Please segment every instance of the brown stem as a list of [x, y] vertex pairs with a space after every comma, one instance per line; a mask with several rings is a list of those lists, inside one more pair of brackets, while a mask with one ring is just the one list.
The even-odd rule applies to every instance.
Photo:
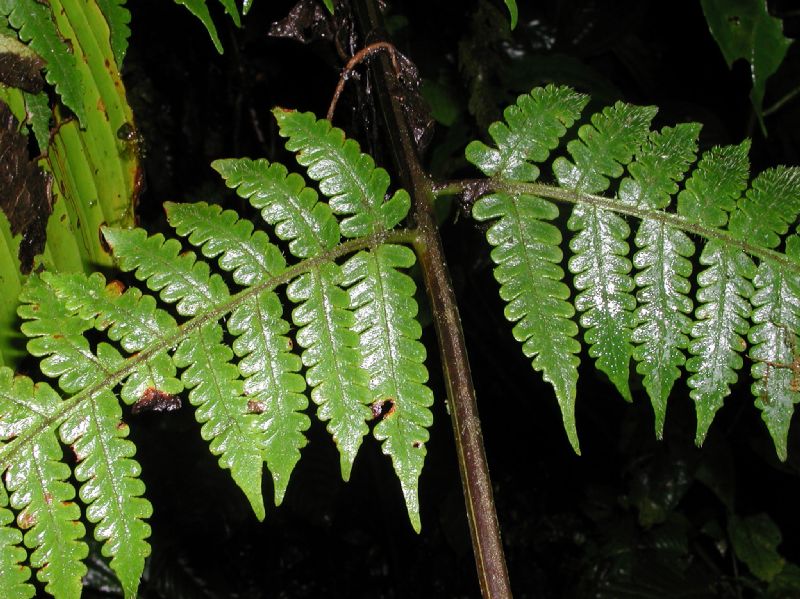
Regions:
[[337, 103], [346, 83], [355, 67], [372, 55], [382, 50], [388, 52], [391, 57], [392, 63], [395, 73], [399, 72], [395, 54], [396, 49], [391, 43], [380, 41], [367, 45], [350, 58], [341, 73], [326, 116], [327, 120], [332, 121]]
[[[377, 80], [376, 87], [378, 99], [393, 157], [403, 184], [411, 193], [413, 200], [412, 215], [418, 228], [419, 238], [415, 244], [433, 313], [443, 367], [458, 458], [478, 576], [483, 597], [487, 599], [508, 599], [511, 593], [482, 436], [466, 347], [452, 283], [432, 209], [434, 197], [432, 182], [420, 165], [411, 133], [397, 94], [396, 70], [385, 55], [371, 65]], [[382, 29], [382, 18], [374, 0], [355, 0], [356, 14], [364, 34], [369, 37]]]

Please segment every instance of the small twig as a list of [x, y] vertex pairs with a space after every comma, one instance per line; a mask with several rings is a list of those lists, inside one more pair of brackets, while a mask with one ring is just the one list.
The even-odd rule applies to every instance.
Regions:
[[781, 98], [775, 102], [772, 106], [763, 110], [763, 116], [766, 117], [776, 112], [793, 99], [800, 94], [800, 85], [786, 94]]
[[366, 46], [352, 56], [345, 66], [341, 74], [331, 101], [326, 117], [330, 121], [332, 121], [337, 103], [346, 83], [354, 69], [360, 64], [372, 55], [382, 50], [388, 52], [396, 75], [400, 74], [396, 58], [396, 49], [394, 45], [388, 42], [383, 41], [379, 41]]

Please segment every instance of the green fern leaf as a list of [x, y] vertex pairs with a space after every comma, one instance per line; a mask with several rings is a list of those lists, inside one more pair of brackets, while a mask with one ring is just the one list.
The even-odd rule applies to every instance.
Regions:
[[[9, 599], [29, 599], [35, 595], [35, 588], [27, 582], [30, 578], [30, 569], [23, 564], [27, 556], [26, 552], [20, 545], [22, 541], [22, 534], [18, 529], [8, 526], [14, 522], [14, 515], [8, 508], [9, 502], [5, 486], [0, 483], [0, 595]], [[4, 369], [0, 376], [10, 371]]]
[[221, 326], [215, 323], [207, 323], [180, 344], [174, 355], [175, 364], [186, 369], [182, 376], [183, 383], [190, 389], [189, 400], [196, 408], [195, 417], [202, 425], [201, 434], [205, 440], [209, 441], [212, 454], [220, 456], [220, 466], [230, 470], [234, 480], [246, 495], [258, 519], [263, 520], [265, 516], [261, 487], [262, 468], [261, 439], [256, 421], [248, 407], [248, 399], [244, 396], [242, 382], [238, 376], [238, 369], [230, 362], [234, 355], [228, 345], [222, 343], [223, 333]]
[[505, 309], [506, 319], [517, 323], [513, 329], [514, 337], [523, 344], [523, 353], [532, 360], [534, 370], [543, 372], [543, 378], [554, 387], [567, 434], [575, 450], [579, 451], [574, 408], [578, 372], [580, 345], [575, 338], [578, 333], [577, 325], [571, 320], [575, 310], [568, 301], [569, 289], [562, 281], [565, 272], [559, 265], [562, 259], [560, 230], [546, 221], [556, 219], [559, 210], [550, 202], [533, 196], [502, 194], [483, 196], [473, 209], [473, 216], [479, 220], [500, 219], [487, 231], [487, 239], [494, 248], [491, 253], [492, 260], [497, 264], [493, 274], [500, 285], [500, 295], [508, 304]]
[[[697, 443], [701, 444], [716, 412], [729, 392], [729, 386], [737, 380], [736, 372], [743, 364], [740, 354], [746, 348], [744, 339], [749, 327], [747, 320], [751, 310], [749, 299], [753, 292], [752, 279], [755, 273], [755, 266], [751, 259], [738, 249], [728, 248], [718, 241], [709, 241], [700, 255], [700, 263], [708, 268], [699, 274], [697, 298], [699, 302], [691, 332], [689, 351], [692, 356], [686, 363], [687, 370], [692, 374], [688, 380], [690, 395], [697, 405]], [[686, 189], [678, 196], [678, 212], [688, 220], [709, 226], [723, 227], [727, 222], [729, 213], [736, 209], [737, 201], [746, 186], [749, 168], [747, 153], [750, 144], [746, 141], [738, 145], [712, 149], [703, 156], [696, 170], [686, 184]]]
[[[195, 418], [202, 424], [201, 435], [209, 442], [212, 454], [220, 456], [220, 466], [231, 470], [232, 477], [248, 498], [257, 517], [263, 520], [265, 513], [261, 489], [262, 460], [260, 435], [254, 419], [250, 413], [236, 366], [230, 363], [234, 352], [222, 342], [223, 330], [216, 322], [208, 322], [180, 343], [173, 357], [176, 365], [185, 369], [180, 380], [190, 389], [189, 400], [196, 407]], [[159, 292], [164, 301], [176, 304], [176, 311], [183, 316], [192, 316], [200, 312], [208, 312], [227, 302], [230, 296], [227, 286], [218, 274], [211, 274], [207, 263], [196, 260], [192, 252], [180, 253], [180, 243], [173, 239], [165, 241], [161, 234], [149, 237], [142, 230], [103, 230], [122, 270], [135, 271], [135, 277], [147, 281], [148, 288]]]
[[110, 34], [110, 43], [114, 56], [117, 67], [121, 69], [127, 51], [128, 41], [131, 33], [129, 25], [131, 18], [129, 10], [125, 6], [124, 0], [96, 0], [99, 7], [108, 23]]
[[46, 61], [46, 80], [55, 87], [63, 103], [73, 111], [81, 123], [85, 123], [86, 115], [83, 102], [83, 87], [80, 75], [77, 70], [75, 57], [61, 37], [53, 19], [49, 5], [32, 0], [0, 0], [0, 14], [7, 17], [10, 24], [16, 29], [21, 40], [29, 43], [30, 48]]
[[[81, 560], [88, 554], [88, 547], [82, 540], [86, 531], [79, 520], [80, 510], [74, 502], [75, 488], [68, 482], [70, 471], [64, 460], [60, 446], [54, 432], [46, 427], [45, 421], [59, 409], [62, 400], [48, 384], [35, 385], [26, 377], [15, 377], [10, 369], [2, 368], [0, 374], [0, 439], [9, 440], [33, 430], [40, 431], [9, 462], [2, 465], [5, 470], [5, 486], [10, 493], [10, 506], [18, 511], [17, 526], [24, 534], [24, 544], [30, 551], [29, 560], [31, 567], [38, 570], [37, 578], [46, 585], [47, 592], [58, 597], [79, 597], [82, 589], [81, 579], [87, 571]], [[11, 555], [4, 552], [3, 559], [14, 559]]]
[[82, 590], [81, 580], [87, 571], [82, 561], [88, 554], [88, 546], [81, 540], [85, 534], [84, 526], [80, 521], [80, 510], [74, 502], [75, 488], [67, 482], [70, 472], [54, 434], [39, 435], [35, 442], [26, 446], [9, 466], [6, 475], [6, 486], [11, 493], [10, 501], [13, 508], [18, 511], [17, 524], [23, 530], [29, 529], [24, 536], [25, 546], [33, 550], [30, 555], [30, 565], [37, 570], [37, 578], [45, 584], [45, 590], [53, 596], [67, 598], [79, 598]]
[[339, 226], [327, 204], [319, 202], [316, 191], [306, 186], [303, 177], [294, 173], [290, 174], [282, 164], [271, 164], [264, 160], [237, 159], [218, 160], [211, 164], [224, 178], [229, 187], [236, 188], [239, 195], [248, 199], [254, 207], [261, 210], [262, 219], [274, 227], [276, 237], [289, 242], [289, 250], [295, 257], [304, 258], [315, 256], [337, 244], [340, 238]]
[[[116, 397], [107, 389], [93, 394], [70, 414], [59, 430], [64, 443], [72, 446], [77, 462], [74, 472], [77, 480], [81, 482], [80, 497], [86, 507], [87, 520], [96, 524], [95, 539], [104, 542], [103, 554], [111, 559], [111, 566], [121, 581], [127, 597], [135, 596], [145, 559], [151, 551], [145, 539], [150, 536], [150, 528], [143, 520], [152, 514], [151, 504], [143, 498], [144, 485], [138, 478], [140, 471], [138, 463], [131, 459], [135, 452], [133, 444], [127, 440], [128, 427], [121, 422], [121, 411]], [[81, 315], [58, 299], [59, 284], [64, 281], [75, 285], [80, 276], [43, 273], [41, 277], [31, 277], [20, 298], [27, 303], [20, 308], [20, 315], [30, 320], [23, 325], [23, 331], [30, 337], [29, 350], [33, 355], [48, 356], [40, 363], [44, 373], [58, 377], [61, 388], [75, 394], [91, 385], [102, 384], [104, 378], [121, 366], [122, 358], [114, 348], [104, 343], [97, 344], [97, 356], [92, 355], [83, 332], [92, 326], [96, 311], [84, 309]], [[92, 280], [95, 290], [102, 289], [104, 280], [97, 274]], [[85, 303], [75, 308], [85, 308]]]
[[498, 148], [491, 148], [479, 141], [473, 141], [466, 148], [466, 158], [488, 176], [506, 180], [535, 181], [539, 178], [539, 168], [530, 162], [544, 162], [566, 132], [579, 117], [589, 98], [566, 87], [550, 86], [534, 89], [531, 93], [519, 96], [516, 103], [506, 108], [503, 114], [506, 122], [495, 122], [490, 125], [489, 133]]
[[692, 340], [688, 349], [692, 355], [686, 365], [688, 371], [694, 373], [687, 381], [691, 389], [690, 396], [695, 400], [697, 412], [697, 426], [696, 443], [701, 444], [717, 411], [730, 391], [729, 386], [738, 380], [736, 372], [744, 365], [740, 355], [746, 345], [743, 336], [747, 334], [751, 309], [749, 298], [754, 293], [751, 281], [757, 269], [751, 258], [738, 249], [729, 248], [715, 240], [708, 242], [700, 256], [700, 263], [708, 268], [698, 275], [699, 288], [697, 295], [700, 304], [696, 311], [696, 321], [691, 330]]
[[169, 222], [180, 236], [187, 236], [190, 244], [201, 247], [203, 255], [210, 258], [219, 257], [220, 267], [226, 271], [232, 271], [233, 280], [239, 285], [246, 286], [260, 283], [284, 270], [286, 263], [278, 247], [269, 242], [267, 235], [262, 231], [253, 232], [253, 224], [246, 220], [239, 220], [238, 214], [230, 210], [222, 211], [221, 207], [204, 203], [186, 204], [178, 204], [167, 202], [165, 208]]
[[786, 234], [790, 225], [794, 223], [800, 213], [800, 168], [779, 167], [762, 172], [753, 181], [746, 195], [738, 202], [737, 209], [732, 215], [729, 229], [739, 238], [762, 247], [775, 248], [780, 244], [782, 235]]
[[[559, 265], [562, 259], [560, 230], [548, 222], [558, 217], [558, 208], [551, 202], [531, 195], [497, 193], [479, 199], [473, 209], [473, 216], [479, 220], [499, 219], [488, 231], [487, 239], [494, 248], [490, 256], [497, 265], [493, 273], [501, 286], [500, 295], [507, 303], [505, 318], [517, 323], [513, 330], [514, 337], [522, 343], [524, 355], [533, 358], [532, 367], [554, 386], [568, 437], [575, 450], [579, 451], [574, 412], [580, 345], [576, 339], [577, 327], [571, 319], [575, 311], [569, 300], [569, 289], [562, 281], [565, 273]], [[498, 147], [493, 149], [478, 141], [471, 142], [466, 149], [466, 158], [488, 175], [505, 180], [536, 181], [540, 171], [531, 161], [543, 162], [578, 116], [589, 99], [566, 88], [549, 86], [519, 97], [516, 104], [505, 109], [505, 123], [493, 123], [488, 130]]]
[[134, 271], [137, 278], [146, 282], [149, 289], [160, 292], [160, 296], [165, 302], [176, 303], [176, 311], [182, 316], [191, 316], [202, 310], [222, 304], [229, 298], [230, 293], [223, 279], [217, 274], [211, 274], [207, 263], [197, 260], [192, 252], [181, 253], [181, 243], [174, 239], [165, 240], [163, 235], [159, 234], [148, 237], [145, 231], [140, 229], [130, 230], [120, 230], [104, 228], [103, 233], [112, 249], [122, 271]]
[[425, 385], [429, 376], [424, 365], [425, 348], [419, 341], [422, 329], [415, 318], [418, 310], [414, 296], [416, 288], [413, 279], [397, 269], [411, 267], [415, 262], [415, 254], [406, 247], [386, 244], [370, 251], [358, 253], [346, 262], [343, 269], [351, 306], [355, 311], [355, 330], [359, 335], [362, 368], [369, 373], [370, 401], [373, 407], [373, 415], [382, 418], [374, 430], [375, 437], [383, 443], [383, 452], [390, 456], [400, 481], [412, 525], [416, 531], [420, 532], [418, 482], [426, 453], [425, 444], [429, 437], [427, 430], [432, 424], [433, 418], [429, 408], [433, 403], [432, 391]]
[[[628, 384], [630, 358], [633, 354], [632, 339], [634, 299], [632, 294], [633, 282], [630, 276], [631, 264], [627, 257], [630, 230], [626, 222], [615, 214], [592, 205], [575, 205], [567, 227], [577, 233], [569, 243], [574, 256], [569, 261], [569, 270], [575, 275], [574, 284], [580, 292], [575, 301], [576, 308], [582, 313], [581, 324], [586, 329], [585, 338], [590, 346], [589, 354], [596, 359], [596, 366], [606, 374], [626, 400], [632, 400]], [[608, 176], [617, 177], [623, 173], [622, 165], [627, 164], [647, 136], [649, 124], [656, 112], [654, 107], [638, 107], [617, 103], [592, 117], [592, 125], [583, 125], [578, 132], [579, 140], [570, 141], [567, 148], [575, 163], [571, 163], [561, 156], [552, 164], [555, 175], [562, 186], [584, 193], [599, 193], [609, 186]]]
[[678, 213], [690, 221], [713, 227], [723, 227], [728, 222], [728, 214], [735, 208], [737, 199], [746, 185], [749, 169], [748, 153], [750, 145], [749, 139], [740, 144], [733, 146], [716, 147], [705, 153], [699, 162], [696, 170], [686, 183], [685, 189], [678, 194]]
[[[166, 312], [157, 308], [154, 298], [144, 295], [135, 287], [122, 292], [122, 284], [116, 281], [106, 284], [103, 276], [96, 273], [87, 278], [82, 274], [63, 274], [46, 275], [57, 296], [67, 309], [76, 312], [85, 320], [94, 319], [94, 326], [98, 331], [108, 330], [108, 338], [118, 343], [127, 353], [132, 354], [143, 350], [151, 344], [175, 334], [177, 326], [174, 319]], [[176, 377], [176, 368], [164, 349], [155, 353], [146, 363], [138, 365], [125, 381], [120, 396], [126, 403], [131, 404], [144, 397], [148, 389], [171, 395], [179, 393], [183, 390], [183, 384]]]
[[297, 161], [308, 168], [308, 175], [319, 183], [320, 190], [329, 198], [329, 205], [335, 215], [347, 216], [340, 223], [341, 234], [349, 238], [366, 236], [383, 230], [389, 230], [401, 222], [406, 216], [410, 207], [410, 197], [406, 191], [400, 189], [386, 202], [385, 197], [390, 183], [388, 174], [384, 169], [375, 167], [373, 159], [366, 154], [361, 153], [358, 143], [345, 137], [342, 131], [323, 119], [317, 120], [313, 113], [304, 113], [276, 108], [273, 112], [278, 122], [280, 134], [287, 138], [286, 149], [297, 152]]
[[270, 291], [264, 291], [241, 304], [231, 315], [228, 322], [228, 331], [237, 336], [233, 344], [234, 353], [240, 358], [239, 369], [244, 378], [244, 393], [248, 399], [248, 409], [256, 414], [257, 426], [264, 440], [263, 455], [273, 479], [276, 506], [282, 502], [292, 472], [300, 457], [300, 450], [307, 442], [303, 432], [309, 428], [311, 420], [302, 412], [309, 404], [305, 396], [305, 380], [299, 373], [302, 366], [302, 360], [290, 351], [292, 343], [286, 335], [290, 326], [282, 317], [282, 306], [276, 294]]
[[[300, 412], [309, 405], [304, 395], [305, 381], [298, 373], [302, 365], [300, 358], [290, 352], [290, 341], [285, 335], [290, 327], [282, 317], [282, 308], [276, 293], [265, 291], [249, 298], [233, 311], [228, 322], [228, 331], [237, 336], [232, 347], [240, 359], [239, 370], [245, 378], [243, 392], [247, 399], [247, 408], [263, 441], [263, 456], [273, 477], [276, 505], [281, 503], [292, 471], [300, 457], [299, 450], [307, 443], [303, 433], [311, 425], [308, 417]], [[222, 270], [233, 271], [233, 279], [240, 285], [252, 285], [260, 283], [284, 270], [286, 265], [283, 256], [261, 231], [252, 234], [252, 223], [242, 220], [232, 211], [221, 212], [221, 208], [204, 204], [166, 204], [168, 220], [180, 235], [188, 235], [192, 245], [200, 245], [205, 256], [218, 257]]]
[[[686, 234], [654, 218], [644, 218], [634, 239], [639, 250], [634, 256], [634, 264], [638, 272], [635, 277], [638, 305], [635, 311], [636, 327], [631, 338], [635, 342], [634, 356], [655, 413], [655, 428], [657, 437], [661, 438], [665, 417], [667, 400], [675, 381], [681, 376], [678, 367], [686, 363], [683, 351], [688, 345], [691, 322], [692, 300], [688, 297], [692, 267], [688, 259], [694, 252], [694, 245]], [[652, 133], [628, 169], [632, 176], [620, 182], [619, 198], [624, 202], [651, 209], [665, 209], [678, 189], [676, 184], [694, 160], [696, 151], [696, 141], [700, 127], [695, 124], [686, 124]]]
[[[753, 361], [751, 370], [754, 381], [751, 388], [763, 418], [773, 439], [779, 459], [787, 459], [787, 438], [795, 403], [800, 402], [800, 392], [797, 385], [798, 373], [791, 370], [797, 357], [798, 341], [796, 331], [800, 331], [800, 277], [796, 273], [786, 271], [764, 261], [759, 266], [754, 279], [755, 292], [751, 298], [753, 309], [751, 318], [753, 325], [747, 336], [751, 344], [750, 356]], [[786, 242], [787, 255], [800, 263], [800, 237], [793, 235]]]
[[63, 442], [71, 445], [79, 462], [75, 468], [75, 477], [83, 483], [79, 496], [86, 507], [86, 518], [95, 525], [95, 538], [103, 543], [102, 554], [111, 558], [110, 564], [122, 584], [126, 597], [135, 597], [146, 558], [150, 553], [150, 545], [145, 541], [150, 535], [150, 526], [143, 521], [152, 515], [152, 506], [143, 496], [146, 487], [138, 477], [141, 469], [138, 463], [132, 459], [135, 453], [135, 445], [126, 439], [129, 429], [121, 420], [122, 413], [116, 397], [109, 390], [95, 396], [67, 419], [59, 429]]
[[302, 356], [303, 364], [308, 368], [306, 379], [313, 388], [311, 398], [319, 406], [318, 417], [325, 422], [339, 449], [342, 475], [345, 480], [349, 479], [351, 469], [364, 435], [369, 431], [366, 422], [372, 414], [369, 408], [370, 399], [366, 374], [362, 369], [358, 335], [353, 331], [355, 320], [347, 293], [341, 288], [344, 278], [341, 267], [334, 263], [324, 263], [289, 283], [286, 291], [288, 299], [300, 305], [292, 311], [292, 320], [300, 328], [295, 339], [304, 350]]

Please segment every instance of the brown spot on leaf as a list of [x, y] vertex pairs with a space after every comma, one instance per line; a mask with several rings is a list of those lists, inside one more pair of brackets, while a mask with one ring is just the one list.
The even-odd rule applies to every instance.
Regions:
[[118, 296], [122, 294], [125, 289], [125, 285], [120, 281], [115, 279], [109, 282], [106, 287], [107, 291], [111, 294]]
[[373, 418], [379, 418], [384, 419], [395, 412], [395, 401], [391, 398], [381, 400], [377, 400], [371, 404], [371, 409]]
[[52, 503], [53, 499], [52, 494], [45, 492], [44, 495], [44, 499], [45, 501], [48, 505]]
[[172, 395], [151, 387], [145, 390], [140, 399], [135, 402], [132, 407], [132, 413], [137, 414], [144, 412], [170, 412], [179, 409], [182, 405], [179, 397]]
[[247, 412], [251, 414], [259, 414], [263, 413], [266, 409], [266, 405], [260, 401], [248, 400], [247, 405]]
[[8, 218], [13, 236], [21, 233], [22, 239], [19, 250], [20, 270], [26, 275], [32, 270], [34, 257], [43, 251], [46, 239], [46, 227], [48, 218], [52, 210], [51, 180], [39, 167], [37, 163], [29, 158], [27, 137], [18, 131], [19, 123], [5, 103], [0, 100], [0, 208]]
[[32, 528], [37, 522], [35, 515], [33, 513], [26, 509], [19, 514], [17, 518], [17, 523], [18, 527], [22, 530], [26, 530]]
[[418, 448], [422, 446], [422, 442], [420, 441], [414, 441], [412, 444], [412, 445], [414, 448]]

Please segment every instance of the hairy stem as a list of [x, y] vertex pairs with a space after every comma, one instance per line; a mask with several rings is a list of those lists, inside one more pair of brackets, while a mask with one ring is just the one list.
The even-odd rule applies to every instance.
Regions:
[[[459, 464], [478, 576], [483, 597], [487, 599], [511, 598], [511, 593], [482, 436], [466, 347], [452, 283], [432, 210], [434, 197], [432, 182], [420, 165], [413, 140], [397, 93], [398, 83], [389, 57], [384, 54], [371, 64], [375, 74], [378, 100], [393, 158], [404, 185], [413, 197], [412, 214], [420, 236], [414, 246], [418, 255], [430, 302], [441, 355]], [[368, 39], [382, 31], [382, 19], [375, 0], [355, 0], [356, 13], [362, 29]]]

